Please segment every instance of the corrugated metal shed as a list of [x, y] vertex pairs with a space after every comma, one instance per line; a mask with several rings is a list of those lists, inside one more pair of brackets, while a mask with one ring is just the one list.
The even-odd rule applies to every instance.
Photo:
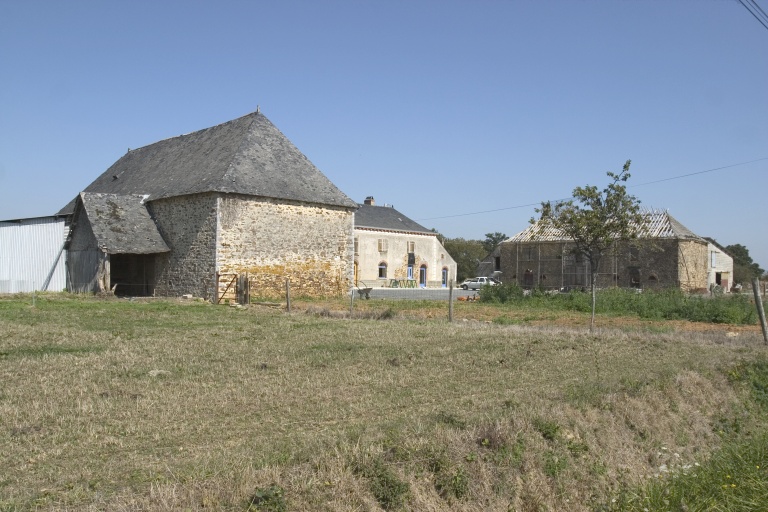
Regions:
[[66, 286], [65, 257], [63, 248], [67, 233], [64, 217], [58, 216], [42, 217], [0, 221], [0, 293], [8, 293], [31, 292], [36, 290], [62, 291]]

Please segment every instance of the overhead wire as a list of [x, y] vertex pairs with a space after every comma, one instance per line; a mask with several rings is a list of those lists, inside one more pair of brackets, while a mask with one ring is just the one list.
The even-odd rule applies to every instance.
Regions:
[[761, 7], [757, 4], [755, 0], [737, 0], [740, 4], [752, 14], [764, 27], [764, 28], [768, 29], [768, 17]]
[[[752, 160], [691, 173], [681, 175], [628, 186], [627, 188], [632, 188], [665, 182], [718, 171], [731, 168], [749, 164], [761, 161], [768, 160], [768, 156]], [[418, 222], [430, 220], [434, 220], [461, 217], [477, 215], [515, 209], [531, 207], [537, 206], [541, 206], [542, 202], [504, 207], [495, 209], [442, 216], [426, 218], [416, 219]], [[569, 200], [570, 198], [563, 198], [548, 201], [555, 203]]]

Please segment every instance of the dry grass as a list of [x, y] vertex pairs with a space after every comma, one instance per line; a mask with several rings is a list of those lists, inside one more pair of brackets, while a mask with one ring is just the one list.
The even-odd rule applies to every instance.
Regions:
[[[53, 296], [39, 297], [34, 308], [24, 296], [0, 299], [0, 510], [247, 510], [253, 494], [274, 484], [284, 489], [289, 510], [380, 510], [382, 504], [395, 508], [400, 499], [412, 510], [588, 510], [624, 489], [657, 477], [660, 467], [703, 460], [719, 445], [718, 424], [735, 419], [747, 427], [754, 419], [723, 374], [733, 363], [767, 355], [759, 336], [747, 331], [733, 338], [711, 330], [702, 334], [650, 328], [605, 329], [597, 335], [558, 326], [491, 324], [492, 318], [448, 323], [428, 307], [403, 306], [401, 311], [382, 314], [393, 305], [369, 304], [367, 318], [341, 319], [342, 304], [323, 306], [314, 302], [312, 314], [253, 307], [242, 310], [199, 303], [137, 302]], [[466, 318], [470, 309], [458, 309], [457, 314]]]

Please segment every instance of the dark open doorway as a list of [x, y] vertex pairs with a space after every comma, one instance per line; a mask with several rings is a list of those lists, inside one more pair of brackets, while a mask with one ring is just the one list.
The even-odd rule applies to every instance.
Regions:
[[110, 285], [113, 289], [115, 294], [121, 296], [153, 296], [156, 283], [156, 254], [111, 254], [110, 259]]

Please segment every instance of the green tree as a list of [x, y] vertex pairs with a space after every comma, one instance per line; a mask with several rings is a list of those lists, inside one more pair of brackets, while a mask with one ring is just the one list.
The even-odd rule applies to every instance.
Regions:
[[540, 220], [530, 219], [542, 230], [552, 227], [560, 231], [566, 239], [571, 240], [574, 246], [574, 253], [582, 254], [589, 263], [592, 300], [590, 331], [594, 330], [596, 297], [596, 280], [600, 262], [603, 256], [619, 242], [625, 242], [636, 238], [643, 221], [638, 199], [627, 193], [625, 184], [630, 177], [629, 169], [632, 162], [628, 159], [620, 173], [607, 172], [610, 183], [601, 191], [595, 186], [576, 187], [573, 191], [571, 200], [553, 204], [543, 202], [540, 209], [535, 210], [541, 214]]
[[463, 238], [447, 238], [442, 242], [446, 250], [457, 263], [457, 278], [458, 282], [476, 275], [478, 264], [487, 254], [480, 240], [467, 240]]
[[733, 257], [734, 267], [734, 283], [750, 282], [753, 278], [762, 276], [765, 272], [751, 257], [747, 248], [741, 244], [733, 244], [725, 247], [726, 251]]
[[508, 238], [506, 234], [499, 232], [492, 233], [485, 233], [485, 239], [482, 243], [483, 247], [487, 254], [489, 254], [494, 251], [499, 244]]

